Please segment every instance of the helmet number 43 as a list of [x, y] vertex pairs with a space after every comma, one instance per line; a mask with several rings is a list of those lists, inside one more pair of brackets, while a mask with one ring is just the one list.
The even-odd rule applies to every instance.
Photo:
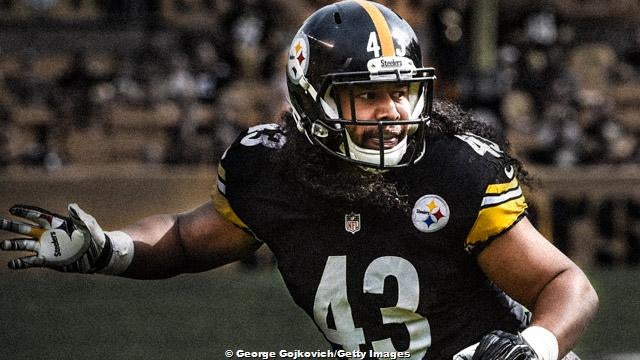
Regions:
[[[383, 294], [385, 278], [389, 276], [395, 277], [398, 285], [397, 304], [393, 307], [380, 308], [383, 324], [396, 323], [401, 323], [406, 326], [410, 339], [409, 347], [405, 350], [397, 350], [389, 338], [371, 342], [373, 351], [380, 352], [394, 353], [400, 351], [408, 351], [411, 355], [410, 359], [422, 359], [431, 343], [431, 335], [429, 322], [423, 317], [416, 313], [419, 301], [419, 284], [417, 271], [413, 265], [405, 259], [393, 256], [386, 256], [375, 259], [367, 268], [364, 275], [363, 293]], [[346, 276], [347, 260], [346, 256], [330, 256], [327, 260], [323, 274], [315, 296], [314, 307], [314, 320], [329, 341], [342, 346], [344, 350], [352, 352], [359, 350], [359, 345], [365, 344], [364, 329], [355, 327], [352, 311], [347, 296], [347, 281]], [[335, 329], [328, 328], [328, 319], [330, 307], [333, 317]]]
[[374, 57], [380, 57], [380, 50], [381, 48], [378, 42], [377, 35], [375, 31], [372, 31], [369, 36], [369, 38], [367, 44], [367, 52], [374, 52]]

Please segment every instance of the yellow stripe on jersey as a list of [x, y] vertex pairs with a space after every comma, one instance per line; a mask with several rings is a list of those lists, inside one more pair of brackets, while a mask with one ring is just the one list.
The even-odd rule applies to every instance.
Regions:
[[222, 165], [219, 165], [217, 169], [217, 173], [219, 178], [223, 181], [226, 181], [226, 172]]
[[229, 221], [235, 225], [245, 230], [249, 230], [249, 227], [240, 219], [232, 208], [224, 194], [226, 190], [225, 189], [224, 177], [225, 171], [221, 164], [218, 167], [218, 175], [217, 184], [213, 188], [211, 194], [212, 201], [215, 209], [221, 216]]
[[488, 185], [482, 203], [482, 207], [474, 224], [465, 241], [465, 244], [472, 245], [485, 241], [495, 236], [500, 234], [512, 226], [523, 214], [527, 208], [527, 205], [516, 178], [509, 183]]
[[496, 184], [492, 184], [487, 187], [486, 194], [500, 194], [505, 192], [510, 189], [514, 189], [519, 187], [518, 183], [517, 178], [512, 179], [509, 183]]
[[373, 21], [375, 29], [379, 39], [382, 52], [382, 56], [389, 57], [395, 56], [395, 51], [390, 29], [388, 24], [380, 10], [373, 4], [367, 1], [361, 0], [355, 0], [359, 5], [363, 7]]

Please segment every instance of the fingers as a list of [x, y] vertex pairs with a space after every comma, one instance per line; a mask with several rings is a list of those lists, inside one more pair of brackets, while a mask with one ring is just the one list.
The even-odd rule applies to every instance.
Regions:
[[19, 221], [11, 220], [0, 218], [0, 230], [3, 230], [19, 234], [30, 236], [35, 238], [39, 238], [45, 230], [43, 228], [30, 224], [24, 223]]
[[84, 211], [83, 211], [77, 204], [73, 203], [68, 205], [69, 216], [75, 227], [83, 230], [88, 231], [93, 235], [94, 235], [103, 231], [100, 226], [97, 222], [94, 217]]
[[10, 260], [8, 264], [8, 267], [15, 270], [24, 269], [32, 267], [40, 267], [44, 266], [44, 259], [39, 258], [36, 256], [29, 256]]
[[38, 241], [30, 239], [15, 239], [11, 240], [5, 240], [0, 243], [0, 249], [8, 251], [38, 251]]
[[94, 217], [84, 211], [76, 204], [74, 203], [68, 205], [69, 216], [75, 228], [82, 231], [77, 232], [73, 232], [72, 236], [74, 240], [83, 233], [83, 236], [90, 236], [92, 241], [98, 249], [103, 249], [105, 242], [105, 236], [103, 230]]
[[68, 208], [69, 214], [69, 216], [75, 227], [84, 230], [88, 230], [84, 220], [83, 218], [89, 216], [89, 215], [84, 212], [77, 204], [69, 204]]
[[15, 205], [9, 210], [12, 215], [24, 218], [34, 222], [38, 224], [46, 229], [53, 228], [58, 228], [63, 225], [65, 221], [65, 217], [60, 215], [55, 214], [49, 211], [35, 206], [27, 205]]
[[11, 240], [5, 240], [0, 243], [0, 249], [8, 251], [38, 251], [38, 241], [30, 239], [15, 239]]
[[[0, 249], [12, 251], [31, 251], [38, 252], [38, 241], [30, 239], [14, 239], [12, 240], [5, 240], [0, 243]], [[44, 266], [45, 260], [34, 255], [24, 257], [10, 260], [7, 266], [11, 269], [24, 269], [32, 267], [39, 267]]]
[[470, 360], [472, 359], [476, 349], [480, 343], [476, 343], [462, 350], [456, 354], [454, 355], [453, 360]]

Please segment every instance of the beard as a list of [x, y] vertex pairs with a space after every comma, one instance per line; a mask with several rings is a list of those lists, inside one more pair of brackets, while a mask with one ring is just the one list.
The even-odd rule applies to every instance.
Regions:
[[287, 143], [281, 150], [275, 153], [275, 163], [279, 164], [287, 179], [294, 179], [304, 193], [310, 192], [333, 203], [336, 208], [345, 209], [356, 205], [376, 209], [385, 213], [395, 210], [400, 210], [406, 213], [410, 213], [411, 209], [408, 203], [408, 197], [402, 189], [398, 182], [392, 180], [383, 173], [367, 171], [361, 167], [331, 156], [318, 147], [311, 144], [296, 128], [291, 114], [287, 113], [283, 117], [287, 134]]
[[[274, 154], [276, 165], [287, 179], [294, 179], [301, 191], [308, 191], [332, 202], [339, 208], [345, 208], [355, 204], [377, 209], [386, 213], [395, 210], [401, 210], [407, 214], [411, 214], [406, 187], [401, 181], [403, 176], [395, 176], [399, 181], [392, 180], [390, 176], [394, 171], [385, 174], [366, 171], [360, 167], [334, 157], [326, 153], [317, 146], [312, 145], [297, 129], [292, 114], [288, 112], [283, 115], [281, 121], [286, 131], [288, 140], [284, 147]], [[446, 101], [435, 100], [430, 124], [427, 130], [427, 134], [439, 133], [445, 136], [451, 136], [467, 132], [471, 132], [496, 142], [502, 147], [508, 160], [517, 170], [519, 183], [526, 186], [531, 185], [532, 179], [521, 162], [509, 155], [509, 144], [496, 130], [487, 125], [472, 118], [471, 114], [463, 110], [458, 106]]]
[[[380, 149], [380, 132], [377, 126], [364, 126], [364, 130], [359, 134], [357, 134], [353, 131], [349, 131], [350, 138], [357, 146], [369, 149]], [[389, 149], [395, 147], [407, 136], [408, 127], [405, 125], [391, 125], [383, 127], [382, 135], [383, 149]]]

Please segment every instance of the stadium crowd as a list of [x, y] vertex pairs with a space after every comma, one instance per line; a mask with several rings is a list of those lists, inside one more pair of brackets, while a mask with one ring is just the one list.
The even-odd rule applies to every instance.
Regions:
[[[51, 169], [76, 162], [133, 160], [154, 163], [214, 163], [241, 128], [272, 120], [286, 105], [280, 100], [285, 90], [283, 71], [288, 38], [298, 22], [324, 2], [244, 1], [164, 1], [137, 9], [149, 18], [143, 25], [144, 37], [141, 46], [114, 51], [76, 47], [63, 52], [30, 47], [0, 53], [0, 128], [0, 164], [42, 165]], [[633, 39], [617, 43], [605, 42], [603, 38], [585, 37], [580, 19], [568, 19], [566, 13], [575, 10], [549, 2], [535, 6], [499, 9], [495, 67], [486, 72], [475, 70], [469, 60], [472, 49], [473, 2], [410, 1], [392, 5], [412, 23], [427, 40], [427, 55], [438, 70], [438, 95], [459, 102], [499, 128], [526, 161], [536, 164], [563, 166], [603, 163], [637, 163], [640, 159], [639, 133], [640, 129], [640, 27], [637, 23]], [[103, 14], [112, 25], [122, 20], [126, 5], [109, 2], [95, 2], [95, 14]], [[55, 2], [23, 1], [36, 14], [51, 16]], [[105, 150], [114, 139], [138, 131], [140, 136], [132, 136], [128, 144], [118, 140], [110, 157]], [[98, 154], [91, 155], [84, 143], [89, 139], [104, 145]], [[611, 41], [628, 32], [628, 25], [610, 31]], [[616, 24], [604, 14], [595, 20]], [[10, 13], [7, 2], [1, 12]]]
[[[0, 46], [0, 168], [21, 164], [55, 170], [74, 164], [127, 163], [214, 165], [242, 128], [276, 119], [287, 105], [282, 100], [286, 91], [284, 68], [290, 37], [302, 20], [327, 1], [187, 0], [143, 1], [24, 1], [0, 2], [0, 25], [6, 35]], [[473, 27], [482, 22], [480, 4], [498, 3], [490, 1], [384, 0], [410, 22], [422, 38], [427, 62], [437, 67], [437, 97], [458, 102], [501, 130], [521, 159], [532, 165], [566, 167], [590, 164], [640, 164], [640, 6], [637, 1], [503, 1], [494, 12], [493, 45], [480, 50], [490, 66], [478, 66], [478, 34]], [[637, 223], [639, 204], [632, 199], [586, 205], [582, 201], [556, 199], [558, 245], [571, 252], [571, 244], [600, 231], [604, 242], [589, 247], [598, 249], [595, 260], [588, 254], [582, 262], [596, 261], [601, 264], [639, 263], [640, 241], [637, 232], [613, 234], [614, 208], [625, 213], [629, 224]], [[133, 29], [134, 37], [121, 29]]]

